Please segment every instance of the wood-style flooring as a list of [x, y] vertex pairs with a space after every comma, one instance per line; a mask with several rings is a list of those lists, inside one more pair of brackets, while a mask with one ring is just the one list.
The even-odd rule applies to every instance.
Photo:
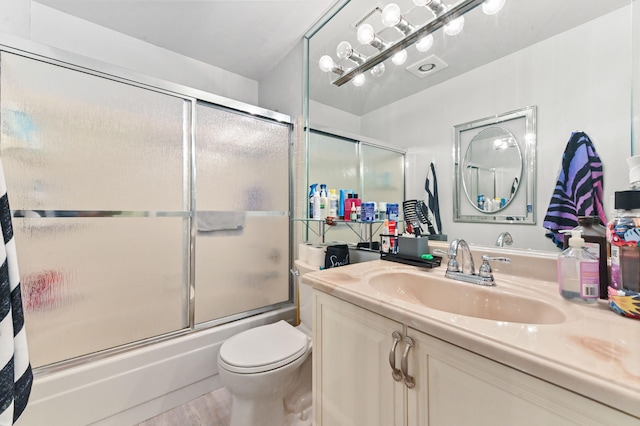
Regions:
[[187, 403], [138, 424], [138, 426], [228, 426], [230, 417], [231, 407], [231, 397], [228, 391], [224, 388], [219, 389]]

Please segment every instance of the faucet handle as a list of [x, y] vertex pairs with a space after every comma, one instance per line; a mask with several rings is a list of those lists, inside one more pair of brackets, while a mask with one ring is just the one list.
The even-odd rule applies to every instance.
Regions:
[[431, 251], [436, 254], [438, 254], [444, 256], [448, 256], [449, 260], [447, 266], [447, 272], [459, 272], [459, 265], [456, 259], [456, 255], [453, 255], [449, 252], [439, 249], [435, 248]]
[[489, 261], [500, 261], [510, 263], [511, 259], [507, 257], [492, 257], [485, 254], [482, 257], [483, 262], [479, 269], [478, 276], [485, 278], [489, 278], [493, 279], [492, 270], [491, 265], [490, 267]]

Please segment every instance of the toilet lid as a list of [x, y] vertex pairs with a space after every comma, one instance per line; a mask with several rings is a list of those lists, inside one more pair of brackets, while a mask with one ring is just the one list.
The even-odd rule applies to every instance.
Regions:
[[307, 335], [299, 331], [282, 319], [276, 323], [257, 327], [240, 333], [227, 340], [221, 347], [219, 355], [227, 370], [243, 373], [256, 373], [271, 370], [287, 364], [295, 360], [308, 351], [310, 344], [310, 340]]

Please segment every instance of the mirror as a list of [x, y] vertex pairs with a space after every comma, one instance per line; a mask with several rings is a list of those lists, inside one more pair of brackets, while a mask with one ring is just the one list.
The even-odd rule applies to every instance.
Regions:
[[522, 155], [518, 144], [512, 133], [503, 127], [489, 127], [478, 132], [469, 143], [462, 162], [462, 181], [465, 194], [470, 204], [479, 211], [485, 213], [495, 213], [503, 210], [512, 202], [518, 188], [522, 173]]
[[535, 117], [535, 107], [528, 107], [523, 109], [486, 118], [455, 126], [454, 157], [455, 180], [454, 185], [454, 221], [535, 224], [533, 195], [535, 191], [536, 140]]
[[[425, 199], [425, 178], [429, 164], [434, 162], [439, 185], [439, 201], [443, 231], [451, 238], [463, 238], [476, 245], [494, 246], [500, 233], [508, 231], [514, 240], [513, 247], [557, 252], [556, 246], [546, 237], [542, 223], [556, 183], [563, 153], [573, 131], [584, 131], [591, 138], [604, 165], [605, 212], [612, 215], [612, 192], [628, 188], [628, 169], [619, 166], [631, 152], [631, 126], [632, 56], [631, 0], [550, 0], [526, 1], [508, 0], [499, 14], [486, 15], [479, 6], [466, 14], [463, 32], [451, 37], [440, 29], [433, 33], [433, 44], [427, 52], [420, 52], [413, 46], [407, 47], [407, 61], [401, 66], [385, 60], [385, 71], [379, 78], [365, 72], [365, 83], [357, 88], [350, 82], [339, 87], [331, 84], [335, 74], [321, 71], [317, 63], [324, 54], [346, 68], [354, 66], [348, 59], [340, 60], [336, 54], [337, 45], [344, 40], [365, 56], [375, 54], [375, 48], [358, 43], [356, 25], [362, 22], [370, 23], [381, 37], [391, 42], [403, 37], [399, 30], [382, 26], [380, 10], [388, 1], [352, 0], [346, 3], [323, 25], [318, 27], [308, 40], [308, 118], [310, 127], [338, 130], [395, 145], [406, 150], [406, 199]], [[533, 213], [538, 221], [535, 225], [495, 222], [471, 223], [454, 221], [454, 163], [452, 152], [456, 125], [527, 106], [536, 105], [537, 155]], [[418, 25], [434, 17], [417, 8], [412, 0], [394, 0], [410, 23]], [[431, 71], [417, 75], [412, 69], [433, 63]], [[503, 212], [515, 205], [514, 199]], [[471, 213], [479, 214], [470, 204]], [[520, 185], [516, 198], [523, 192]]]

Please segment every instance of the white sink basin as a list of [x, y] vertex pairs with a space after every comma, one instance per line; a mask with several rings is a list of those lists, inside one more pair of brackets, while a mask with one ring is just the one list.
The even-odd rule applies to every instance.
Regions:
[[566, 318], [562, 311], [545, 301], [504, 291], [498, 287], [484, 287], [479, 285], [465, 283], [438, 276], [428, 276], [400, 271], [378, 274], [369, 278], [368, 284], [375, 290], [387, 296], [430, 308], [454, 314], [505, 322], [532, 324], [556, 324], [564, 322]]

